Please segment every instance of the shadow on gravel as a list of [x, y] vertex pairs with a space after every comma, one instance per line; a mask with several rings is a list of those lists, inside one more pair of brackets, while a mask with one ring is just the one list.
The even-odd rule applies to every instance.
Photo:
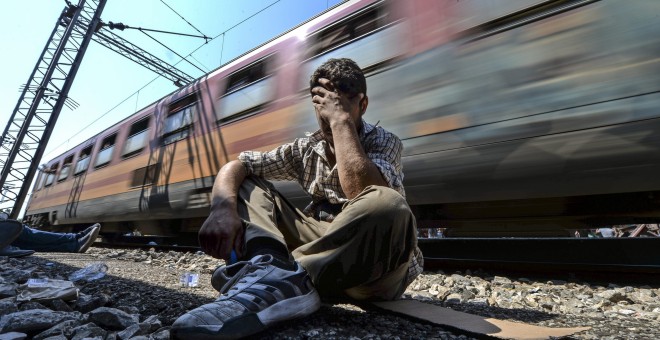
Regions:
[[[422, 321], [411, 320], [365, 306], [359, 307], [354, 304], [323, 303], [319, 311], [306, 318], [284, 322], [249, 338], [252, 339], [291, 339], [328, 338], [347, 339], [352, 337], [365, 338], [448, 338], [456, 334], [473, 335], [459, 330], [452, 330]], [[140, 321], [152, 315], [157, 315], [164, 326], [169, 326], [181, 315], [187, 311], [203, 304], [213, 301], [213, 298], [196, 294], [194, 291], [187, 292], [106, 274], [103, 278], [88, 282], [83, 281], [75, 282], [81, 294], [108, 297], [102, 306], [134, 311], [129, 314], [140, 314]], [[14, 259], [20, 268], [31, 272], [30, 277], [45, 277], [67, 280], [68, 275], [81, 268], [60, 262], [53, 258], [49, 259], [33, 256], [20, 259]], [[103, 259], [83, 259], [84, 263], [103, 262]], [[178, 277], [177, 273], [172, 273], [172, 278]], [[71, 254], [67, 258], [75, 258], [75, 254]], [[125, 260], [127, 267], [132, 263]]]
[[[212, 298], [201, 296], [194, 293], [175, 290], [156, 285], [150, 285], [143, 282], [122, 278], [111, 275], [107, 275], [102, 278], [92, 281], [78, 281], [74, 283], [79, 289], [81, 294], [96, 296], [107, 297], [109, 301], [102, 306], [116, 308], [120, 307], [138, 312], [142, 319], [152, 315], [158, 315], [164, 326], [168, 326], [182, 314], [188, 310], [205, 303], [212, 302]], [[43, 273], [45, 277], [56, 278], [67, 280], [69, 275], [80, 268], [71, 266], [57, 261], [32, 256], [23, 259], [39, 266], [35, 270]], [[96, 259], [88, 263], [99, 262], [104, 262], [103, 259]], [[172, 278], [177, 280], [177, 273], [172, 273]], [[128, 266], [130, 262], [126, 261]]]

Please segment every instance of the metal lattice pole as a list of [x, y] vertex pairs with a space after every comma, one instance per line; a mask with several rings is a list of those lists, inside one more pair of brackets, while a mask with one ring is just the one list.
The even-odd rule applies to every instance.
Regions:
[[107, 0], [80, 0], [77, 6], [68, 3], [56, 23], [55, 27], [28, 81], [22, 89], [22, 93], [2, 136], [0, 151], [0, 164], [2, 168], [0, 180], [1, 209], [12, 203], [10, 218], [17, 218], [51, 134], [63, 105], [72, 108], [78, 105], [67, 97], [82, 59], [94, 33], [100, 22], [100, 16]]

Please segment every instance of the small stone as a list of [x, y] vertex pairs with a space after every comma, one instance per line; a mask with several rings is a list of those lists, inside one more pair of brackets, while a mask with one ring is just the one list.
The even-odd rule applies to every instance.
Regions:
[[102, 327], [107, 327], [114, 330], [122, 330], [138, 323], [138, 317], [135, 315], [131, 315], [116, 308], [100, 307], [88, 313], [89, 320]]

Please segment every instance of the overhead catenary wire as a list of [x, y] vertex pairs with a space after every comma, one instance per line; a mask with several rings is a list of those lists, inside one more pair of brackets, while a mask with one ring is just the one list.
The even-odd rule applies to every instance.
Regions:
[[200, 68], [196, 65], [188, 60], [186, 59], [191, 55], [184, 57], [161, 42], [155, 38], [144, 31], [140, 29], [140, 33], [141, 32], [165, 48], [179, 57], [182, 58], [182, 61], [185, 61], [196, 68], [203, 73], [206, 73], [206, 71]]
[[164, 1], [162, 0], [160, 0], [161, 2], [176, 14], [189, 25], [199, 33], [205, 37], [207, 36], [203, 33], [192, 24], [175, 10]]
[[[76, 132], [73, 136], [57, 146], [47, 153], [44, 157], [48, 157], [52, 154], [62, 146], [71, 141], [71, 139], [79, 134], [97, 122], [108, 114], [116, 109], [142, 90], [162, 76], [160, 74], [153, 79], [134, 92], [111, 108], [96, 119], [81, 129]], [[249, 16], [236, 24], [225, 30], [193, 50], [180, 60], [173, 65], [175, 66], [182, 62], [185, 58], [189, 57], [194, 53], [204, 46], [209, 42], [221, 36], [243, 23], [266, 10], [276, 4], [282, 0], [277, 0], [272, 3], [258, 11]]]

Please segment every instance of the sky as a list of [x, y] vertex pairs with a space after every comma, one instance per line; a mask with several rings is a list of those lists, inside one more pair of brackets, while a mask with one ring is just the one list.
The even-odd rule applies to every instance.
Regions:
[[[125, 0], [108, 0], [100, 18], [105, 22], [120, 22], [129, 26], [199, 35], [197, 30], [214, 39], [205, 44], [205, 39], [157, 33], [148, 33], [180, 55], [185, 56], [196, 50], [188, 60], [198, 67], [190, 65], [175, 54], [137, 30], [111, 31], [167, 62], [196, 78], [323, 11], [342, 0]], [[68, 96], [80, 105], [74, 110], [63, 108], [40, 164], [44, 163], [132, 114], [176, 89], [172, 82], [92, 41], [81, 64]], [[3, 2], [3, 18], [0, 22], [0, 46], [4, 46], [0, 61], [0, 125], [4, 130], [20, 96], [19, 87], [26, 83], [66, 3], [62, 0], [22, 0]], [[76, 5], [79, 0], [70, 0]]]

